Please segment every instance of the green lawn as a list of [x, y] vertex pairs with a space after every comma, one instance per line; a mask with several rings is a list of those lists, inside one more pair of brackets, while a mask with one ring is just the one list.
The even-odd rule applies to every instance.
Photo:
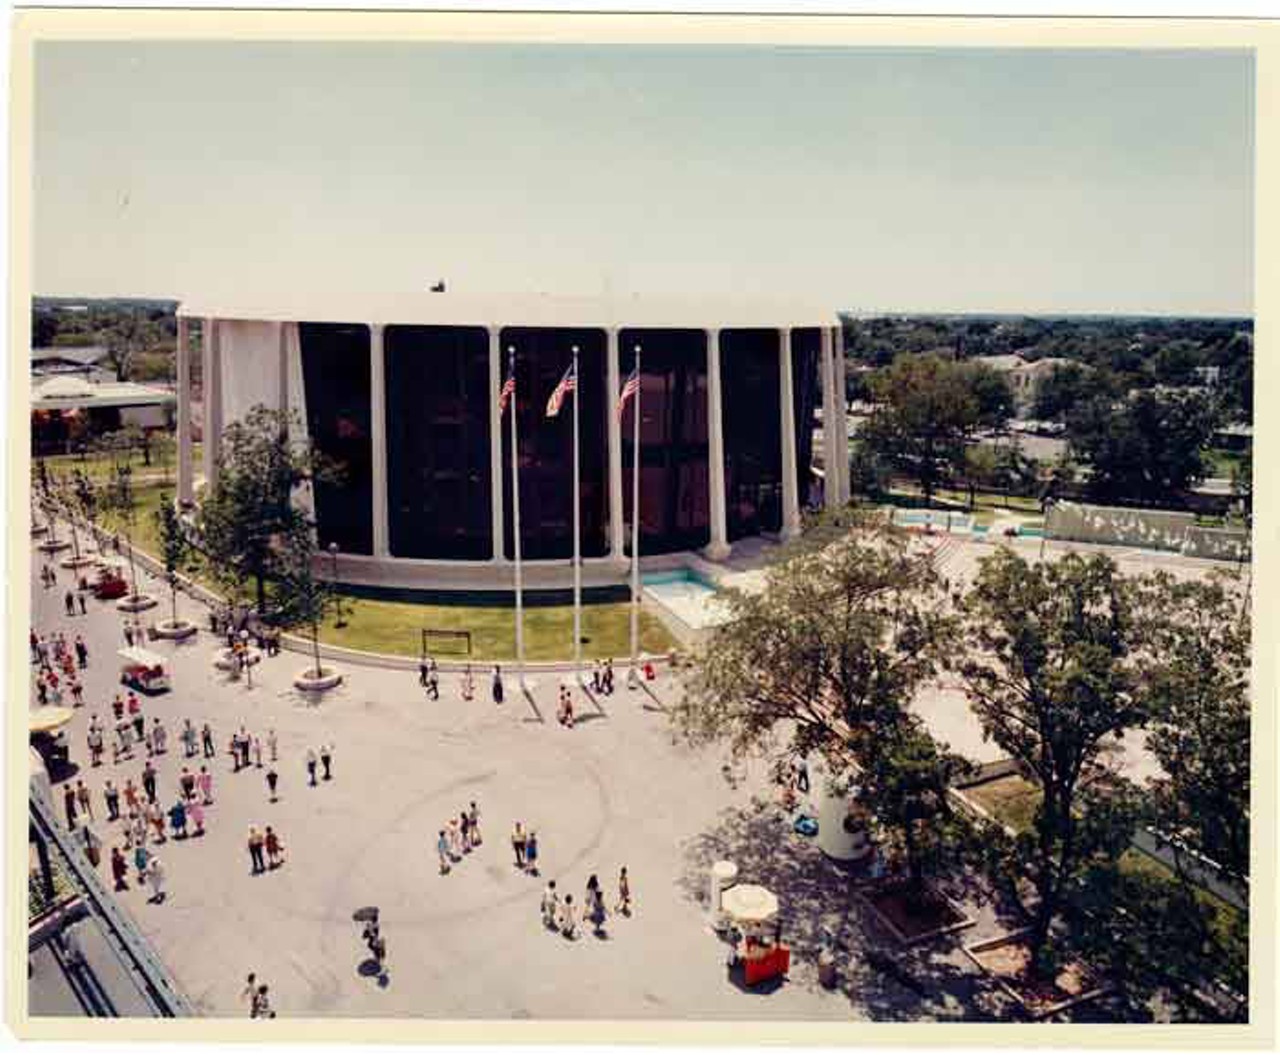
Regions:
[[[515, 657], [513, 608], [418, 604], [343, 595], [343, 612], [348, 625], [339, 630], [330, 623], [322, 628], [321, 641], [357, 650], [416, 656], [421, 652], [421, 629], [466, 630], [472, 634], [472, 658], [479, 660], [508, 660]], [[630, 654], [629, 606], [626, 602], [583, 605], [583, 656], [590, 658], [622, 657]], [[528, 660], [558, 660], [572, 657], [572, 605], [525, 608], [525, 652]], [[159, 484], [135, 487], [135, 542], [139, 549], [156, 556], [161, 551], [156, 515], [163, 495], [173, 496], [173, 489]], [[678, 644], [659, 620], [642, 611], [640, 622], [640, 648], [647, 653], [666, 653]], [[198, 565], [193, 577], [218, 590]], [[101, 526], [109, 530], [118, 525], [118, 517], [104, 516]]]
[[964, 795], [977, 803], [998, 821], [1016, 832], [1024, 831], [1030, 828], [1041, 799], [1039, 790], [1020, 776], [1010, 775], [962, 789]]
[[[515, 621], [513, 608], [418, 604], [344, 597], [343, 605], [346, 627], [336, 630], [331, 621], [322, 629], [321, 641], [360, 650], [415, 656], [421, 652], [422, 629], [470, 631], [473, 656], [476, 660], [512, 660], [515, 655]], [[584, 605], [582, 618], [583, 656], [589, 658], [624, 657], [630, 654], [630, 605], [624, 602]], [[572, 657], [572, 606], [526, 608], [524, 614], [525, 655], [528, 660], [558, 660]], [[665, 653], [677, 645], [675, 640], [658, 620], [643, 611], [640, 618], [640, 648], [649, 653]], [[452, 658], [441, 646], [436, 658]]]
[[[152, 449], [151, 465], [147, 466], [140, 451], [133, 450], [121, 455], [109, 453], [89, 453], [82, 457], [76, 454], [49, 456], [43, 459], [49, 474], [57, 476], [68, 475], [74, 470], [80, 470], [96, 481], [105, 480], [112, 472], [116, 464], [127, 463], [136, 475], [166, 475], [176, 482], [176, 446], [157, 444]], [[200, 464], [202, 445], [194, 442], [192, 456], [195, 467]]]
[[1242, 457], [1240, 453], [1217, 448], [1207, 448], [1202, 452], [1209, 476], [1213, 477], [1230, 478], [1234, 469], [1238, 469]]

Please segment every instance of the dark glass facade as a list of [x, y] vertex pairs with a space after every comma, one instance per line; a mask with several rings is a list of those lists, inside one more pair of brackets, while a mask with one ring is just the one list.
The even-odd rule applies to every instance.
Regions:
[[781, 417], [779, 358], [780, 332], [776, 329], [723, 330], [720, 335], [720, 358], [725, 465], [726, 525], [729, 542], [751, 535], [780, 531], [782, 524], [782, 461], [779, 426]]
[[490, 391], [488, 337], [485, 328], [388, 325], [384, 330], [387, 430], [388, 544], [393, 557], [451, 560], [487, 560], [492, 556], [491, 485], [489, 430], [494, 401]]
[[[709, 475], [707, 399], [707, 334], [701, 330], [658, 330], [624, 329], [619, 333], [620, 375], [624, 380], [633, 369], [635, 344], [641, 345], [640, 542], [642, 555], [700, 548], [709, 542]], [[634, 461], [633, 411], [629, 408], [622, 421], [624, 518], [629, 526], [632, 513], [632, 477]]]
[[317, 531], [322, 547], [335, 543], [343, 553], [372, 554], [372, 468], [370, 336], [366, 325], [303, 323], [298, 323], [308, 429], [314, 449], [337, 465], [340, 478], [330, 483], [318, 483], [315, 488]]
[[[507, 374], [507, 348], [516, 348], [517, 424], [519, 434], [521, 542], [523, 559], [563, 559], [572, 557], [573, 400], [580, 397], [580, 541], [582, 557], [601, 557], [608, 552], [607, 416], [614, 403], [607, 390], [605, 333], [597, 329], [508, 328], [501, 332], [504, 380]], [[557, 417], [546, 417], [547, 401], [572, 362], [572, 346], [579, 346], [579, 392], [567, 396]], [[502, 421], [504, 509], [512, 510], [510, 422], [505, 414]], [[513, 515], [504, 515], [504, 548], [509, 558], [514, 556]]]
[[816, 409], [820, 401], [820, 384], [818, 370], [821, 340], [821, 330], [816, 328], [792, 329], [792, 371], [794, 418], [796, 430], [796, 464], [798, 501], [802, 509], [811, 504], [813, 486], [812, 459]]

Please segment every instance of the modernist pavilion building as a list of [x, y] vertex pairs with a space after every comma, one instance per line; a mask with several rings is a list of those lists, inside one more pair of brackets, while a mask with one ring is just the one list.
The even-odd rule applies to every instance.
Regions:
[[826, 503], [848, 498], [843, 365], [835, 312], [744, 302], [559, 299], [545, 296], [475, 298], [449, 293], [417, 293], [399, 296], [328, 298], [312, 303], [247, 304], [195, 299], [178, 309], [179, 498], [191, 503], [196, 483], [191, 444], [191, 321], [199, 320], [204, 417], [203, 476], [214, 479], [221, 430], [257, 404], [296, 410], [316, 447], [344, 467], [339, 485], [318, 485], [312, 497], [321, 545], [340, 550], [344, 580], [410, 587], [469, 578], [512, 559], [510, 423], [496, 411], [510, 348], [516, 349], [522, 553], [537, 577], [538, 562], [561, 569], [572, 554], [572, 406], [547, 420], [546, 401], [579, 348], [583, 577], [596, 584], [622, 582], [628, 552], [633, 452], [631, 411], [618, 421], [618, 393], [641, 348], [640, 524], [642, 557], [698, 551], [714, 561], [727, 557], [734, 542], [752, 536], [789, 536], [798, 530], [801, 507], [812, 498], [814, 402], [822, 397]]

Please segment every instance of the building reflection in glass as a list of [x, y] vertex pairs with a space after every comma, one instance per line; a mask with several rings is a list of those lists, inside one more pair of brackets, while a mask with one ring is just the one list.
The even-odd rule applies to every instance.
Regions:
[[299, 323], [299, 333], [308, 429], [315, 450], [335, 464], [340, 478], [330, 483], [317, 483], [314, 489], [318, 536], [323, 547], [335, 542], [344, 553], [372, 554], [372, 473], [370, 335], [367, 325]]
[[[624, 329], [619, 333], [620, 377], [628, 377], [633, 365], [632, 351], [637, 342], [642, 346], [641, 401], [640, 547], [642, 555], [700, 548], [709, 542], [709, 497], [707, 399], [707, 333], [702, 330], [666, 330]], [[630, 525], [632, 513], [632, 473], [634, 464], [632, 410], [626, 411], [622, 424], [624, 520]]]
[[[572, 554], [573, 395], [567, 398], [557, 418], [546, 418], [546, 402], [572, 362], [572, 346], [579, 347], [581, 550], [583, 558], [605, 556], [608, 550], [607, 414], [612, 413], [614, 401], [607, 392], [604, 330], [508, 327], [501, 331], [504, 379], [507, 372], [507, 347], [514, 346], [517, 353], [517, 420], [519, 435], [522, 558], [529, 560], [570, 558]], [[504, 416], [502, 428], [504, 509], [512, 510], [510, 424]], [[507, 556], [513, 558], [513, 515], [504, 515], [504, 545]]]
[[782, 525], [782, 461], [779, 426], [780, 418], [779, 356], [780, 332], [776, 329], [726, 329], [720, 333], [721, 379], [725, 462], [726, 524], [728, 541], [732, 542], [746, 536], [779, 531]]
[[391, 325], [385, 328], [389, 547], [393, 556], [425, 559], [486, 560], [492, 556], [489, 427], [495, 399], [490, 392], [488, 336], [485, 328]]

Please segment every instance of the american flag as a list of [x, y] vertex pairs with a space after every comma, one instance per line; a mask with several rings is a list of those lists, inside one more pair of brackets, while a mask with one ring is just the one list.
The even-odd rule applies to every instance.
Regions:
[[515, 380], [514, 375], [510, 375], [506, 380], [500, 392], [498, 404], [499, 416], [506, 412], [505, 411], [508, 401], [514, 397], [515, 389]]
[[628, 400], [638, 392], [639, 388], [639, 376], [637, 370], [633, 370], [624, 383], [617, 406], [617, 414], [620, 420], [623, 415]]
[[574, 368], [571, 364], [559, 383], [550, 395], [546, 408], [546, 417], [550, 418], [557, 416], [568, 393], [576, 391], [576, 378]]

